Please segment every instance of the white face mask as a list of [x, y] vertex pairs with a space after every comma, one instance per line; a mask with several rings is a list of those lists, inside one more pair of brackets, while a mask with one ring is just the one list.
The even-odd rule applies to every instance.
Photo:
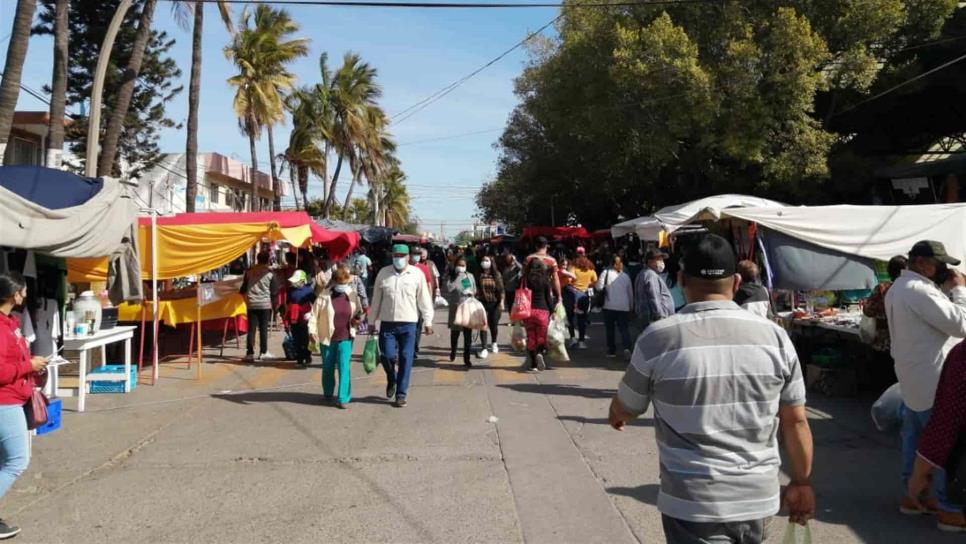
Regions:
[[408, 259], [405, 257], [394, 257], [393, 260], [393, 265], [397, 271], [401, 271], [405, 268], [408, 263]]
[[419, 263], [421, 260], [421, 256], [419, 255], [412, 255], [411, 258], [412, 262], [415, 263]]
[[483, 261], [482, 260], [481, 265], [482, 269], [487, 270], [491, 268], [491, 262], [487, 260]]
[[338, 293], [345, 294], [349, 292], [351, 288], [348, 284], [338, 284], [334, 286], [333, 290]]
[[457, 266], [455, 269], [457, 273], [461, 274], [466, 272], [466, 267], [464, 266]]
[[659, 273], [663, 273], [665, 270], [666, 266], [664, 261], [657, 261], [656, 266], [656, 272]]

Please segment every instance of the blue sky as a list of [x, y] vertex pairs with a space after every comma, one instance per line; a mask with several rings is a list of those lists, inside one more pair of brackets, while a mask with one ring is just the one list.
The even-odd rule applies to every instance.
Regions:
[[[299, 36], [311, 39], [310, 55], [291, 66], [301, 85], [317, 82], [319, 53], [329, 52], [330, 65], [337, 64], [346, 50], [357, 52], [377, 69], [384, 89], [383, 105], [389, 114], [395, 114], [481, 66], [557, 16], [557, 9], [543, 8], [504, 10], [435, 10], [285, 6], [302, 27]], [[427, 230], [439, 231], [442, 221], [449, 236], [469, 226], [476, 209], [473, 198], [476, 188], [495, 173], [497, 151], [492, 147], [517, 100], [513, 93], [513, 79], [519, 75], [527, 58], [522, 47], [415, 116], [393, 127], [403, 167], [408, 176], [415, 209]], [[200, 151], [218, 151], [249, 163], [248, 139], [239, 133], [231, 108], [232, 92], [224, 81], [235, 72], [221, 52], [229, 38], [214, 7], [206, 11], [199, 144]], [[51, 80], [51, 38], [36, 36], [31, 41], [22, 83], [38, 91]], [[185, 88], [190, 66], [190, 32], [180, 29], [172, 17], [169, 2], [159, 3], [154, 27], [165, 30], [178, 41], [170, 53], [182, 69]], [[0, 55], [5, 56], [12, 20], [13, 2], [4, 2], [9, 8], [0, 12]], [[184, 152], [184, 129], [166, 131], [161, 138], [162, 151]], [[169, 105], [169, 116], [180, 123], [187, 119], [187, 89]], [[18, 110], [45, 110], [47, 105], [21, 92]], [[267, 171], [267, 142], [264, 137], [258, 148], [260, 169]], [[276, 143], [282, 148], [291, 126], [278, 128]], [[483, 131], [478, 134], [432, 142], [426, 140]], [[309, 191], [320, 195], [321, 184], [315, 181]], [[342, 175], [338, 193], [344, 195], [346, 175]], [[243, 6], [234, 5], [236, 19]]]

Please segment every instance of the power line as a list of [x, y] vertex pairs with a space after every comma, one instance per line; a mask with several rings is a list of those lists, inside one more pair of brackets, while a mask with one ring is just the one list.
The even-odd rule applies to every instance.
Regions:
[[564, 15], [561, 14], [550, 21], [534, 32], [529, 33], [525, 38], [479, 68], [437, 91], [421, 101], [399, 112], [392, 117], [392, 125], [398, 125], [448, 94], [470, 79], [478, 74], [490, 66], [501, 60], [515, 50], [520, 47], [552, 25]]
[[[620, 7], [681, 5], [711, 3], [719, 0], [651, 0], [575, 3], [553, 2], [493, 3], [469, 2], [425, 2], [403, 1], [353, 0], [344, 1], [334, 0], [272, 0], [270, 4], [297, 6], [348, 7], [442, 9], [503, 9], [526, 8], [611, 8]], [[224, 0], [225, 3], [246, 5], [262, 3], [262, 0]], [[196, 0], [202, 3], [215, 3], [220, 0]], [[179, 0], [163, 0], [169, 2], [174, 2]]]
[[885, 90], [852, 106], [834, 114], [835, 116], [839, 116], [854, 110], [860, 106], [880, 98], [892, 92], [950, 66], [966, 59], [966, 53], [923, 73], [904, 81]]
[[420, 140], [398, 143], [397, 147], [402, 146], [423, 144], [460, 138], [469, 136], [482, 134], [499, 131], [503, 130], [504, 127], [498, 127], [496, 128], [487, 129], [476, 131], [456, 134]]

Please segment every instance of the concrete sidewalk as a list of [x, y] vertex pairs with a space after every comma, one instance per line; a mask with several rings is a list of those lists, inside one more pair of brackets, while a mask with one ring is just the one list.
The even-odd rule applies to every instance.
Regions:
[[[3, 518], [24, 528], [19, 542], [314, 542], [664, 542], [659, 515], [655, 507], [658, 479], [657, 455], [650, 418], [644, 417], [620, 434], [607, 427], [606, 410], [626, 363], [603, 357], [603, 327], [592, 325], [591, 349], [573, 354], [573, 362], [539, 374], [520, 373], [521, 356], [501, 352], [467, 370], [448, 359], [448, 331], [438, 323], [436, 336], [424, 339], [423, 359], [416, 363], [407, 408], [392, 408], [384, 396], [385, 376], [380, 369], [367, 377], [358, 363], [353, 365], [353, 403], [345, 412], [320, 404], [320, 364], [301, 370], [290, 364], [242, 365], [238, 352], [226, 352], [226, 360], [207, 364], [200, 382], [183, 366], [166, 365], [159, 386], [140, 385], [133, 394], [88, 396], [88, 413], [66, 413], [64, 429], [35, 439], [33, 463], [1, 505]], [[928, 518], [908, 518], [898, 514], [898, 439], [874, 432], [868, 419], [868, 402], [811, 398], [810, 416], [816, 438], [816, 482], [820, 512], [813, 526], [814, 542], [951, 542], [963, 540], [937, 532]], [[784, 520], [773, 523], [779, 542]], [[365, 338], [359, 338], [354, 349], [360, 354]], [[502, 327], [501, 340], [508, 341], [509, 328]]]

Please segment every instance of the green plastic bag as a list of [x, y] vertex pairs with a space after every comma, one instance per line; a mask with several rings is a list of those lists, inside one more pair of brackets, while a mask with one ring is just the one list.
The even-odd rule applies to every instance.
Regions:
[[[781, 544], [812, 544], [811, 534], [809, 525], [800, 526], [795, 523], [789, 522], [783, 539]], [[800, 539], [798, 535], [799, 529], [802, 534]]]
[[367, 374], [372, 373], [378, 365], [379, 351], [378, 338], [375, 336], [371, 336], [367, 341], [364, 347], [363, 356], [363, 363], [364, 369]]

